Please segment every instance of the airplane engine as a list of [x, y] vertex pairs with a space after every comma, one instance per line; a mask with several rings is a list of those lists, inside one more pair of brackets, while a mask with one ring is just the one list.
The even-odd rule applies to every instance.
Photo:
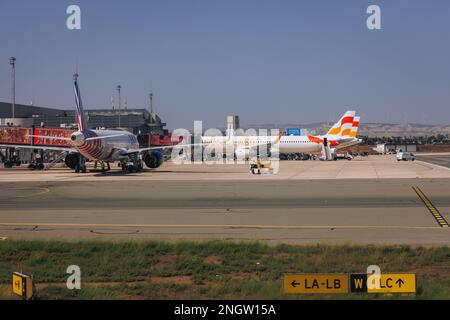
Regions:
[[65, 158], [65, 162], [66, 166], [72, 169], [75, 169], [78, 164], [79, 164], [80, 160], [79, 154], [77, 153], [69, 153]]
[[157, 168], [162, 165], [162, 164], [164, 160], [163, 154], [161, 150], [154, 150], [156, 151], [151, 151], [146, 153], [143, 158], [143, 160], [147, 167], [152, 168], [152, 169]]

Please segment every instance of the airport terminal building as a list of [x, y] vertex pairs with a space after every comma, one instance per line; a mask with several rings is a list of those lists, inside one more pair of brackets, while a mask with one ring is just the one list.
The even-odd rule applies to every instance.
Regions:
[[[119, 112], [118, 110], [103, 108], [101, 109], [93, 109], [85, 110], [89, 127], [94, 129], [123, 128], [136, 134], [157, 134], [164, 135], [168, 133], [163, 122], [156, 113], [153, 113], [144, 108], [123, 109]], [[35, 127], [72, 128], [76, 128], [75, 110], [59, 109], [17, 104], [15, 106], [15, 118], [12, 120], [12, 107], [11, 103], [0, 102], [0, 126], [13, 126], [30, 127], [34, 125]]]

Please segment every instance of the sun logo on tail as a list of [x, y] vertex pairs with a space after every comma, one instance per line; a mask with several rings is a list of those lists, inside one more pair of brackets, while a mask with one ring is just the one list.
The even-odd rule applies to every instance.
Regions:
[[353, 125], [355, 116], [355, 111], [347, 111], [341, 119], [328, 131], [327, 136], [331, 138], [335, 138], [350, 137], [351, 135]]

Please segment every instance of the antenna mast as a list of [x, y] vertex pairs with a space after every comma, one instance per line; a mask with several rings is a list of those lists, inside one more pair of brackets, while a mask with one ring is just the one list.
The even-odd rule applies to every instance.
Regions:
[[118, 126], [120, 129], [121, 125], [121, 87], [122, 89], [121, 85], [119, 85], [117, 86], [118, 96], [118, 110], [119, 108], [118, 113], [119, 111], [118, 116]]

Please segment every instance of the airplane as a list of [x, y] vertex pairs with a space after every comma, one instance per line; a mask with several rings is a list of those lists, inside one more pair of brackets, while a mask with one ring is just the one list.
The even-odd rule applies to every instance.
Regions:
[[339, 149], [361, 143], [362, 141], [356, 137], [359, 125], [360, 117], [355, 116], [355, 111], [347, 111], [340, 119], [340, 120], [331, 127], [327, 134], [315, 136], [311, 135], [293, 136], [285, 136], [283, 131], [280, 136], [236, 136], [231, 133], [232, 129], [228, 128], [227, 136], [205, 136], [201, 138], [204, 145], [217, 145], [230, 143], [234, 145], [235, 155], [236, 159], [248, 159], [251, 153], [255, 154], [256, 148], [264, 145], [271, 146], [277, 145], [280, 153], [292, 153], [323, 154], [328, 153], [328, 158], [332, 157]]
[[[76, 118], [78, 125], [78, 131], [72, 133], [70, 137], [43, 136], [37, 135], [29, 135], [30, 137], [42, 139], [46, 139], [65, 140], [70, 142], [71, 147], [58, 147], [14, 145], [0, 145], [0, 147], [37, 149], [62, 151], [66, 153], [65, 160], [66, 165], [75, 170], [76, 173], [82, 172], [86, 172], [85, 158], [91, 160], [109, 164], [111, 162], [119, 161], [123, 172], [137, 172], [143, 170], [143, 161], [147, 167], [154, 169], [160, 167], [164, 160], [162, 150], [172, 148], [175, 146], [164, 146], [139, 148], [139, 144], [135, 135], [127, 131], [109, 130], [89, 130], [83, 108], [80, 91], [78, 83], [78, 74], [74, 74], [74, 84], [76, 111]], [[182, 147], [193, 146], [188, 144], [184, 145], [178, 144], [177, 147]]]

